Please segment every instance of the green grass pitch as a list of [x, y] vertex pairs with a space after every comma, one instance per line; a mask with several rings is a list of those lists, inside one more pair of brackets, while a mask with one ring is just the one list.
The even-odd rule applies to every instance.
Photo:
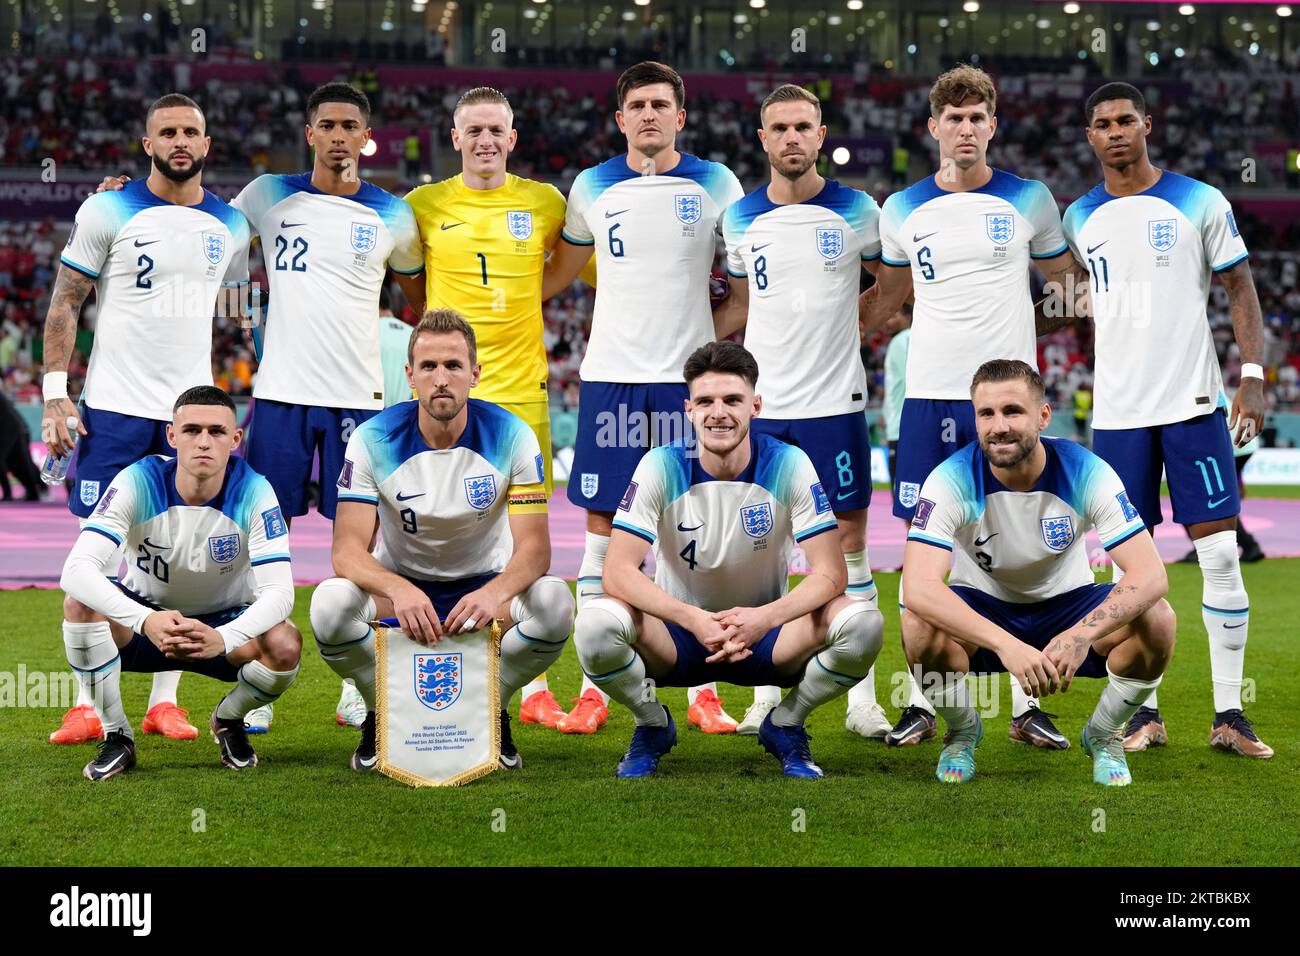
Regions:
[[[829, 775], [824, 781], [787, 781], [753, 738], [709, 737], [686, 729], [684, 690], [662, 692], [678, 723], [681, 741], [651, 781], [616, 781], [612, 773], [632, 731], [629, 716], [615, 705], [608, 726], [594, 737], [572, 737], [515, 723], [515, 737], [527, 766], [454, 790], [412, 790], [377, 774], [361, 776], [346, 766], [358, 733], [332, 722], [340, 682], [315, 654], [307, 624], [309, 589], [300, 587], [294, 619], [307, 637], [301, 677], [277, 707], [272, 734], [254, 739], [262, 765], [247, 774], [222, 769], [205, 726], [223, 685], [189, 674], [181, 682], [181, 702], [204, 733], [195, 743], [138, 737], [138, 769], [98, 787], [80, 777], [93, 747], [56, 747], [45, 742], [61, 710], [7, 706], [0, 710], [0, 860], [31, 865], [499, 864], [853, 865], [1291, 865], [1300, 824], [1300, 690], [1295, 679], [1294, 623], [1300, 610], [1300, 558], [1245, 567], [1253, 609], [1246, 672], [1259, 696], [1250, 716], [1278, 756], [1258, 762], [1220, 754], [1207, 746], [1211, 707], [1207, 644], [1199, 613], [1200, 577], [1196, 567], [1171, 566], [1171, 598], [1181, 621], [1178, 651], [1160, 694], [1172, 744], [1131, 758], [1135, 784], [1109, 791], [1091, 783], [1089, 762], [1079, 751], [1076, 737], [1100, 690], [1096, 681], [1079, 681], [1068, 694], [1043, 701], [1075, 744], [1068, 752], [1041, 752], [1008, 741], [1006, 677], [1002, 678], [1001, 713], [987, 722], [975, 781], [955, 788], [933, 780], [938, 742], [896, 751], [845, 732], [842, 700], [816, 713], [810, 721], [814, 755]], [[58, 672], [66, 668], [59, 632], [60, 594], [23, 590], [0, 596], [0, 671]], [[886, 646], [877, 665], [877, 694], [894, 718], [892, 675], [903, 667], [897, 621], [897, 574], [877, 576], [887, 621]], [[150, 686], [147, 675], [123, 675], [127, 711], [138, 731]], [[575, 656], [568, 650], [549, 678], [561, 701], [577, 693], [580, 676]], [[738, 718], [751, 698], [748, 689], [722, 688], [728, 708]]]

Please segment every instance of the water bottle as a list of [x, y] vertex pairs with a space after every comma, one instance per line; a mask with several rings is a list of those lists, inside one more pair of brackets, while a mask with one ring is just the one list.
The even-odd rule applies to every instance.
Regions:
[[[53, 486], [62, 483], [66, 477], [69, 469], [73, 452], [70, 451], [67, 455], [59, 456], [48, 454], [41, 470], [40, 477], [45, 484]], [[75, 417], [68, 417], [65, 422], [71, 437], [74, 451], [79, 438], [77, 429], [78, 421]]]

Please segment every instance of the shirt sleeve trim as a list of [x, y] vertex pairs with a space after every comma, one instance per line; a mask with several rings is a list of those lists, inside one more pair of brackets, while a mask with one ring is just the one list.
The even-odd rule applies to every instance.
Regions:
[[1212, 271], [1215, 273], [1219, 273], [1228, 270], [1241, 262], [1248, 259], [1249, 253], [1242, 253], [1241, 255], [1225, 264], [1220, 266], [1214, 267]]
[[935, 539], [927, 537], [915, 532], [911, 532], [906, 539], [909, 541], [915, 541], [946, 550], [950, 552], [954, 549], [951, 544]]
[[645, 540], [650, 544], [654, 544], [656, 539], [655, 535], [628, 523], [620, 520], [613, 521], [613, 527], [630, 533]]
[[61, 263], [88, 277], [96, 280], [99, 278], [99, 274], [88, 268], [70, 260], [64, 256], [60, 256]]
[[795, 542], [800, 543], [825, 532], [837, 529], [838, 525], [835, 521], [828, 521], [802, 532], [794, 535]]
[[1068, 244], [1063, 244], [1060, 248], [1052, 252], [1036, 254], [1031, 251], [1030, 258], [1034, 260], [1047, 259], [1054, 258], [1066, 252], [1069, 248]]
[[573, 245], [582, 246], [594, 246], [594, 239], [587, 241], [576, 239], [572, 237], [565, 231], [561, 229], [561, 238], [565, 241]]
[[95, 532], [111, 540], [119, 546], [123, 543], [123, 539], [114, 533], [108, 530], [92, 524], [88, 524], [83, 527], [82, 531], [90, 531]]
[[1104, 549], [1108, 551], [1131, 539], [1132, 537], [1145, 530], [1145, 525], [1139, 524], [1111, 541], [1104, 544]]

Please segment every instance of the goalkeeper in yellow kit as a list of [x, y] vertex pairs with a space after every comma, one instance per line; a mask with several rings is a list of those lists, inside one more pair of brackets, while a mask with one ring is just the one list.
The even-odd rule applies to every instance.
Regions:
[[[497, 90], [482, 86], [465, 92], [453, 111], [452, 145], [462, 155], [462, 173], [440, 182], [417, 187], [406, 196], [420, 227], [425, 263], [427, 309], [450, 308], [469, 321], [475, 332], [483, 375], [472, 397], [497, 404], [520, 418], [535, 432], [542, 452], [547, 496], [552, 492], [552, 456], [547, 388], [548, 362], [543, 340], [542, 279], [546, 255], [555, 245], [565, 218], [566, 200], [554, 186], [508, 174], [506, 160], [518, 141], [508, 99]], [[521, 721], [554, 727], [565, 714], [547, 687], [544, 673], [522, 690]]]

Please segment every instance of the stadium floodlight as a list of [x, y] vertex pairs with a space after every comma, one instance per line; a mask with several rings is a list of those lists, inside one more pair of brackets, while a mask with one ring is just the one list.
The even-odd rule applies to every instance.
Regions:
[[965, 13], [976, 13], [979, 11], [980, 7], [978, 0], [965, 0], [962, 8]]
[[1068, 15], [1074, 15], [1080, 12], [1080, 5], [1076, 2], [1068, 2], [1063, 5], [1063, 12]]
[[751, 8], [756, 9], [763, 9], [766, 5], [766, 0], [749, 0], [749, 4]]
[[1288, 5], [1279, 5], [1276, 10], [1277, 17], [1290, 17], [1292, 14], [1292, 8]]
[[843, 165], [849, 161], [851, 155], [849, 149], [843, 146], [840, 146], [835, 148], [832, 154], [832, 161], [838, 165]]
[[1178, 11], [1181, 15], [1187, 16], [1191, 16], [1195, 14], [1195, 6], [1192, 4], [1183, 4], [1179, 6]]
[[863, 4], [862, 0], [847, 0], [847, 8], [852, 11], [861, 11], [863, 8]]
[[361, 150], [361, 155], [368, 157], [370, 157], [376, 154], [378, 150], [378, 145], [376, 140], [373, 137], [367, 141]]

